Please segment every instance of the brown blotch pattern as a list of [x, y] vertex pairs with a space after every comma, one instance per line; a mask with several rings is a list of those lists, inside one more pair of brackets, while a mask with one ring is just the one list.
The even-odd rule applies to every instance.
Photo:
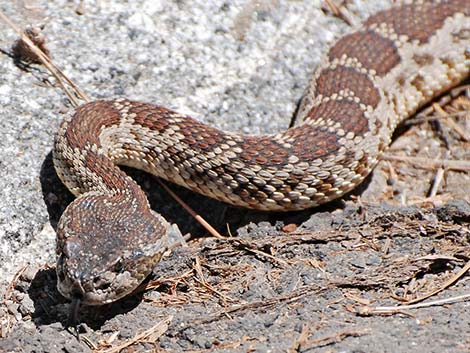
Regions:
[[329, 131], [327, 127], [323, 127], [304, 125], [288, 130], [285, 135], [294, 140], [293, 153], [302, 160], [314, 160], [318, 158], [323, 158], [334, 153], [339, 149], [340, 145], [338, 141], [339, 137], [336, 133], [336, 131]]
[[315, 94], [327, 97], [342, 90], [354, 90], [354, 96], [360, 98], [361, 103], [372, 106], [374, 108], [376, 108], [381, 98], [379, 92], [367, 75], [359, 72], [355, 68], [340, 66], [332, 69], [324, 69], [316, 80], [316, 87]]
[[110, 127], [115, 125], [119, 125], [121, 118], [118, 112], [110, 106], [109, 102], [103, 101], [97, 101], [80, 106], [77, 109], [72, 120], [68, 124], [65, 133], [68, 143], [71, 148], [84, 148], [88, 143], [100, 146], [99, 136], [103, 127]]
[[[366, 69], [373, 70], [380, 76], [386, 75], [389, 71], [399, 63], [401, 59], [395, 44], [392, 40], [383, 37], [377, 33], [371, 30], [366, 30], [353, 33], [345, 36], [339, 40], [330, 50], [328, 55], [330, 60], [339, 59], [344, 56], [351, 58], [356, 58]], [[351, 82], [351, 87], [355, 88], [355, 83]]]
[[280, 142], [276, 140], [271, 136], [244, 136], [243, 141], [236, 146], [242, 149], [242, 151], [239, 155], [239, 158], [246, 163], [253, 162], [249, 164], [258, 164], [263, 165], [268, 164], [281, 165], [286, 164], [289, 156], [292, 152], [284, 147]]
[[408, 78], [402, 74], [401, 74], [396, 77], [396, 81], [398, 85], [398, 86], [403, 87], [406, 83]]
[[133, 114], [135, 115], [134, 119], [135, 123], [142, 126], [150, 129], [159, 131], [169, 126], [170, 122], [166, 119], [170, 118], [173, 113], [172, 111], [166, 108], [159, 106], [152, 105], [145, 103], [140, 103], [135, 104], [132, 101], [132, 106], [128, 109], [128, 114]]
[[[317, 74], [314, 85], [314, 93], [319, 99], [316, 106], [311, 108], [305, 119], [305, 124], [273, 136], [247, 136], [230, 134], [211, 127], [160, 106], [118, 99], [112, 103], [99, 101], [79, 107], [75, 117], [64, 128], [68, 147], [86, 151], [75, 158], [80, 168], [84, 167], [92, 176], [82, 183], [88, 183], [98, 179], [113, 189], [121, 188], [127, 179], [111, 162], [90, 146], [100, 147], [99, 137], [103, 128], [122, 125], [124, 133], [132, 135], [123, 137], [118, 160], [129, 157], [135, 160], [144, 156], [151, 170], [171, 178], [179, 173], [187, 182], [202, 191], [209, 189], [215, 190], [221, 183], [219, 177], [224, 177], [225, 189], [244, 185], [245, 189], [239, 191], [240, 196], [248, 201], [263, 200], [272, 192], [271, 188], [263, 189], [263, 184], [269, 182], [256, 174], [260, 171], [277, 170], [278, 174], [269, 183], [280, 193], [292, 191], [291, 186], [297, 185], [305, 173], [306, 165], [323, 168], [310, 183], [321, 193], [326, 193], [327, 197], [319, 195], [325, 202], [335, 182], [328, 163], [333, 157], [336, 162], [362, 175], [368, 173], [367, 158], [358, 162], [354, 159], [358, 149], [352, 148], [352, 155], [341, 161], [347, 151], [338, 152], [346, 142], [347, 146], [357, 137], [366, 137], [368, 133], [379, 135], [381, 124], [377, 120], [372, 127], [367, 111], [378, 107], [382, 97], [376, 85], [376, 76], [384, 76], [400, 63], [401, 59], [397, 50], [398, 41], [386, 34], [402, 34], [396, 27], [401, 26], [410, 39], [427, 40], [449, 14], [459, 11], [469, 12], [467, 1], [448, 2], [408, 5], [379, 13], [368, 20], [364, 29], [341, 38], [329, 52], [330, 63]], [[417, 54], [412, 59], [420, 66], [432, 64], [434, 60], [431, 55]], [[134, 139], [145, 134], [147, 129], [152, 132], [145, 141], [145, 145], [136, 147]], [[425, 79], [418, 74], [411, 83], [421, 90]], [[409, 80], [398, 72], [397, 81], [404, 83]], [[297, 196], [295, 192], [285, 196], [294, 202]], [[429, 21], [420, 17], [425, 11], [429, 17]], [[282, 202], [276, 194], [276, 202]], [[433, 27], [426, 22], [435, 22]], [[153, 141], [158, 145], [152, 149]], [[126, 151], [132, 151], [126, 157]]]
[[435, 34], [436, 30], [440, 29], [447, 18], [457, 13], [463, 13], [468, 17], [470, 14], [470, 0], [450, 1], [443, 1], [439, 2], [427, 0], [419, 4], [411, 4], [400, 7], [382, 11], [371, 17], [365, 22], [365, 25], [379, 24], [385, 24], [392, 28], [397, 35], [405, 35], [411, 40], [416, 40], [422, 43], [426, 43]]
[[[461, 54], [451, 58], [437, 50], [436, 60], [449, 65], [435, 77], [436, 85], [428, 79], [428, 74], [409, 76], [414, 64], [406, 62], [401, 65], [397, 48], [409, 38], [408, 53], [420, 52], [419, 42], [427, 42], [451, 15], [460, 11], [470, 17], [470, 0], [417, 0], [412, 4], [381, 12], [367, 21], [365, 29], [342, 38], [329, 52], [330, 59], [318, 74], [315, 87], [317, 98], [304, 107], [310, 112], [303, 124], [280, 134], [269, 136], [248, 136], [225, 133], [158, 106], [124, 100], [90, 103], [79, 108], [71, 121], [69, 116], [61, 126], [55, 143], [54, 162], [60, 177], [76, 195], [90, 190], [97, 191], [79, 198], [67, 208], [58, 225], [58, 252], [64, 260], [63, 265], [58, 262], [59, 291], [67, 297], [73, 296], [78, 282], [91, 296], [90, 304], [105, 304], [131, 292], [154, 267], [169, 241], [166, 222], [150, 211], [146, 197], [140, 187], [115, 166], [111, 158], [168, 178], [206, 195], [241, 206], [267, 210], [294, 210], [315, 206], [341, 196], [363, 180], [376, 164], [391, 137], [390, 130], [405, 117], [392, 112], [385, 122], [390, 128], [380, 128], [379, 114], [388, 114], [386, 108], [394, 108], [406, 94], [424, 103], [418, 92], [406, 86], [402, 95], [389, 94], [389, 98], [379, 105], [380, 96], [393, 79], [423, 88], [429, 96], [439, 94], [438, 84], [447, 89], [457, 80], [468, 76], [468, 65]], [[450, 49], [463, 52], [468, 45], [468, 32], [462, 24], [455, 23], [455, 32], [441, 31], [444, 39], [449, 41]], [[431, 64], [431, 56], [415, 55], [414, 60], [419, 66]], [[122, 259], [125, 277], [116, 276], [116, 258]], [[104, 144], [116, 142], [115, 146], [100, 146], [100, 135]], [[111, 286], [108, 278], [118, 278]], [[106, 127], [113, 128], [102, 135]], [[157, 237], [163, 243], [153, 243]], [[369, 107], [381, 107], [375, 111]], [[114, 251], [118, 257], [110, 256]]]
[[363, 110], [357, 102], [345, 99], [339, 100], [330, 100], [312, 108], [308, 115], [308, 119], [314, 120], [321, 119], [340, 123], [343, 130], [347, 132], [352, 131], [357, 136], [361, 136], [369, 131], [368, 120], [364, 114]]
[[212, 151], [216, 147], [227, 140], [226, 135], [223, 131], [217, 129], [203, 124], [193, 119], [188, 118], [183, 121], [179, 124], [181, 127], [179, 131], [184, 137], [183, 142], [186, 143], [196, 149], [198, 149], [204, 152], [208, 152]]
[[219, 144], [226, 141], [226, 136], [223, 132], [219, 130], [204, 124], [190, 117], [181, 117], [178, 113], [160, 106], [155, 106], [150, 104], [140, 103], [136, 107], [132, 107], [128, 112], [136, 114], [135, 123], [154, 131], [163, 132], [175, 125], [170, 119], [177, 117], [181, 120], [178, 123], [178, 132], [185, 137], [180, 141], [185, 143], [203, 152], [207, 151], [211, 151]]

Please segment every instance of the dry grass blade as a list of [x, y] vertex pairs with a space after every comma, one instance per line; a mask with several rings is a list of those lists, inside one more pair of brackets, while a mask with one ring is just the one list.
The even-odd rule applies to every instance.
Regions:
[[436, 172], [432, 186], [430, 191], [428, 197], [432, 198], [437, 196], [438, 191], [441, 184], [444, 178], [445, 170], [442, 168], [438, 168]]
[[23, 33], [4, 13], [0, 11], [0, 18], [9, 26], [16, 32], [22, 42], [27, 45], [37, 58], [48, 70], [56, 79], [59, 84], [70, 100], [74, 107], [78, 107], [80, 104], [73, 93], [69, 89], [64, 83], [63, 80], [65, 80], [72, 88], [76, 92], [77, 96], [84, 100], [86, 102], [90, 101], [85, 93], [70, 79], [55, 65], [45, 53], [32, 42], [29, 37]]
[[452, 119], [451, 120], [450, 114], [443, 109], [439, 104], [435, 103], [431, 106], [435, 109], [434, 110], [436, 113], [448, 127], [455, 131], [463, 141], [468, 142], [469, 138], [467, 132], [463, 129]]
[[451, 160], [445, 159], [439, 160], [435, 160], [427, 158], [417, 157], [399, 156], [391, 155], [386, 153], [382, 157], [383, 160], [394, 161], [399, 161], [412, 164], [419, 168], [426, 169], [434, 170], [439, 168], [443, 168], [449, 170], [468, 172], [470, 171], [470, 161], [462, 160]]
[[470, 270], [470, 261], [468, 261], [462, 269], [454, 276], [446, 282], [439, 288], [425, 295], [415, 299], [411, 300], [410, 300], [406, 303], [411, 304], [416, 303], [426, 299], [442, 291], [447, 288], [453, 284], [464, 275], [465, 275], [466, 272]]
[[336, 343], [341, 341], [348, 337], [357, 337], [365, 335], [370, 332], [367, 330], [360, 331], [342, 331], [335, 334], [308, 341], [301, 346], [301, 351], [306, 351], [315, 348], [322, 347]]
[[181, 199], [167, 186], [159, 179], [155, 178], [164, 189], [194, 218], [213, 236], [216, 238], [221, 239], [227, 239], [227, 238], [223, 236], [214, 228], [201, 216], [198, 214], [188, 205]]
[[197, 324], [208, 323], [218, 319], [219, 318], [225, 316], [229, 316], [229, 314], [233, 313], [247, 310], [251, 310], [273, 306], [280, 303], [290, 303], [295, 301], [301, 298], [306, 295], [316, 295], [326, 290], [326, 288], [316, 284], [314, 285], [307, 285], [286, 294], [271, 298], [260, 301], [239, 305], [234, 305], [224, 310], [218, 312], [206, 318], [194, 322], [191, 324]]
[[361, 309], [359, 313], [364, 315], [381, 314], [394, 314], [398, 313], [403, 314], [405, 310], [417, 309], [434, 306], [446, 305], [468, 300], [470, 300], [470, 294], [464, 294], [464, 295], [442, 299], [423, 303], [407, 305], [393, 306], [380, 306], [372, 308], [368, 307]]
[[[7, 300], [10, 299], [12, 291], [16, 284], [18, 280], [28, 267], [24, 265], [14, 276], [12, 280], [8, 285], [3, 294], [3, 300], [0, 302], [3, 306]], [[12, 326], [12, 322], [9, 314], [0, 317], [0, 338], [5, 337], [11, 332]]]
[[168, 278], [159, 278], [155, 280], [152, 280], [147, 283], [144, 283], [137, 287], [134, 293], [139, 293], [155, 289], [158, 289], [161, 285], [166, 284], [172, 287], [176, 287], [179, 283], [183, 282], [187, 279], [193, 276], [193, 270], [190, 270], [176, 277]]
[[2, 299], [7, 300], [11, 295], [11, 293], [18, 280], [28, 267], [29, 266], [25, 265], [18, 270], [11, 281], [8, 285], [5, 291], [3, 296], [4, 298]]
[[242, 248], [243, 250], [268, 259], [279, 265], [286, 267], [288, 264], [287, 262], [263, 251], [255, 248], [257, 246], [255, 245], [247, 242], [240, 239], [230, 239], [231, 243], [238, 247]]
[[84, 342], [87, 346], [93, 350], [97, 350], [98, 348], [98, 346], [86, 336], [84, 336], [84, 335], [80, 337], [80, 340]]
[[237, 301], [225, 295], [216, 289], [205, 280], [201, 265], [201, 262], [199, 256], [195, 256], [195, 263], [193, 267], [197, 275], [197, 278], [194, 278], [195, 281], [214, 294], [221, 299], [227, 302], [235, 302]]
[[159, 337], [165, 333], [168, 329], [169, 325], [174, 317], [170, 315], [166, 317], [158, 323], [149, 329], [142, 332], [134, 337], [128, 341], [117, 346], [107, 349], [101, 349], [94, 352], [99, 353], [116, 353], [120, 352], [124, 349], [134, 344], [142, 341], [149, 342], [153, 343], [157, 341]]
[[345, 22], [350, 26], [355, 26], [354, 22], [351, 18], [343, 9], [339, 7], [331, 0], [325, 0], [325, 4], [327, 9], [333, 13], [333, 15], [341, 19]]
[[443, 305], [455, 303], [462, 301], [470, 300], [470, 294], [469, 294], [422, 303], [417, 303], [428, 298], [442, 291], [452, 285], [468, 271], [470, 270], [470, 262], [469, 260], [460, 271], [443, 285], [439, 288], [425, 295], [413, 300], [407, 301], [407, 304], [395, 306], [386, 306], [368, 307], [370, 306], [361, 307], [354, 311], [361, 315], [386, 314], [403, 314], [413, 316], [405, 311], [407, 310], [416, 309], [440, 305]]
[[[412, 118], [406, 120], [405, 119], [404, 126], [415, 125], [427, 122], [438, 121], [442, 120], [443, 118], [444, 117], [433, 115], [428, 115], [420, 114]], [[469, 113], [466, 111], [458, 111], [460, 112], [449, 113], [448, 112], [446, 117], [455, 118], [464, 117], [468, 116]], [[460, 98], [456, 98], [455, 97], [454, 102], [458, 102]], [[464, 103], [468, 104], [467, 102]]]
[[302, 347], [308, 342], [307, 338], [310, 333], [310, 329], [308, 324], [304, 323], [302, 326], [302, 329], [300, 334], [294, 341], [289, 349], [288, 353], [295, 353], [300, 351], [301, 347]]
[[421, 261], [425, 260], [430, 261], [442, 260], [447, 261], [459, 261], [459, 259], [457, 257], [445, 255], [437, 254], [433, 254], [429, 255], [426, 255], [415, 259], [414, 261]]

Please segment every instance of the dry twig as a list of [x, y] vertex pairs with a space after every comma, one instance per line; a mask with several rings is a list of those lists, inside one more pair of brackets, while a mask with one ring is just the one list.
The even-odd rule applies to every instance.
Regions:
[[225, 295], [219, 291], [217, 290], [205, 280], [202, 270], [201, 264], [199, 256], [195, 256], [195, 262], [194, 269], [197, 275], [197, 278], [195, 278], [195, 281], [200, 284], [218, 297], [227, 302], [235, 302], [237, 301]]
[[223, 316], [233, 313], [247, 310], [263, 308], [270, 307], [279, 303], [290, 303], [295, 301], [306, 295], [316, 295], [327, 289], [316, 284], [314, 285], [307, 285], [300, 288], [289, 293], [268, 299], [260, 301], [239, 305], [235, 305], [231, 307], [216, 313], [208, 317], [191, 323], [193, 325], [211, 322]]
[[336, 343], [341, 341], [348, 337], [357, 337], [365, 335], [369, 333], [369, 330], [355, 331], [350, 331], [348, 330], [346, 331], [337, 332], [336, 334], [322, 337], [312, 340], [307, 341], [306, 343], [301, 346], [302, 351], [306, 351], [315, 348], [322, 347]]
[[398, 156], [392, 155], [385, 153], [382, 157], [383, 160], [398, 161], [412, 164], [420, 168], [430, 170], [434, 170], [438, 168], [442, 168], [448, 170], [452, 170], [466, 172], [470, 172], [470, 161], [464, 160], [447, 160], [449, 159], [436, 160], [420, 157]]
[[435, 103], [431, 105], [434, 109], [434, 110], [440, 119], [441, 118], [443, 122], [457, 134], [463, 141], [468, 142], [469, 140], [468, 133], [464, 130], [452, 119], [451, 118], [450, 114], [443, 109], [438, 103]]
[[0, 18], [9, 26], [16, 32], [20, 39], [31, 51], [35, 56], [48, 70], [56, 79], [59, 84], [64, 92], [68, 97], [70, 101], [74, 107], [78, 107], [80, 104], [76, 98], [69, 89], [64, 83], [63, 80], [65, 80], [76, 93], [78, 97], [82, 98], [86, 102], [90, 101], [85, 93], [71, 80], [61, 71], [41, 49], [37, 47], [33, 41], [10, 20], [4, 13], [0, 11]]
[[368, 307], [362, 308], [357, 312], [362, 315], [383, 314], [405, 314], [411, 316], [413, 316], [404, 312], [404, 310], [418, 309], [427, 307], [436, 306], [446, 305], [468, 300], [470, 300], [470, 294], [463, 295], [449, 298], [422, 303], [409, 305], [391, 306], [380, 306], [372, 308]]
[[355, 24], [354, 22], [349, 15], [344, 9], [339, 7], [331, 0], [325, 0], [325, 4], [327, 9], [332, 12], [334, 16], [338, 17], [350, 26], [354, 26]]
[[130, 346], [143, 341], [147, 342], [154, 343], [167, 331], [170, 324], [173, 318], [171, 315], [166, 317], [158, 323], [149, 329], [142, 332], [138, 334], [131, 339], [117, 346], [111, 348], [98, 350], [96, 353], [117, 353]]
[[158, 178], [154, 177], [165, 190], [198, 222], [214, 237], [220, 239], [228, 239], [223, 236], [214, 228], [201, 216], [198, 214], [188, 205], [181, 199], [162, 181]]
[[453, 284], [464, 275], [465, 275], [466, 272], [470, 270], [470, 261], [468, 261], [464, 267], [454, 276], [447, 281], [439, 288], [427, 294], [412, 300], [410, 300], [406, 303], [411, 304], [416, 303], [424, 300], [442, 291], [447, 288]]

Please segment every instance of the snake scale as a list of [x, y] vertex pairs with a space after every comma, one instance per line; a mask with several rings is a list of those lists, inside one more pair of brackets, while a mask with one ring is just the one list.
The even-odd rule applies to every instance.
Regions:
[[57, 231], [57, 260], [58, 289], [66, 297], [80, 303], [96, 305], [112, 302], [132, 292], [153, 269], [168, 246], [169, 223], [150, 209], [146, 196], [138, 185], [115, 165], [123, 165], [138, 168], [210, 197], [235, 205], [261, 210], [289, 211], [310, 208], [340, 197], [358, 185], [371, 171], [390, 142], [392, 134], [397, 125], [433, 98], [459, 83], [470, 74], [470, 0], [444, 0], [422, 1], [407, 1], [371, 16], [356, 31], [341, 38], [331, 47], [311, 79], [298, 111], [298, 125], [278, 134], [254, 136], [238, 134], [219, 130], [160, 106], [123, 99], [101, 100], [82, 105], [64, 119], [56, 136], [53, 155], [55, 168], [62, 181], [77, 197], [62, 214]]

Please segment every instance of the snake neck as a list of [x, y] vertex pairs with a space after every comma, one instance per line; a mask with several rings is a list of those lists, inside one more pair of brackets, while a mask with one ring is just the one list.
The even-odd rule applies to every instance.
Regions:
[[[61, 216], [57, 229], [57, 251], [59, 255], [57, 263], [58, 289], [65, 297], [80, 301], [88, 305], [98, 305], [116, 300], [130, 293], [152, 270], [170, 244], [170, 240], [167, 234], [169, 224], [160, 216], [151, 211], [145, 194], [137, 184], [117, 167], [96, 132], [102, 129], [107, 120], [96, 119], [92, 111], [97, 105], [85, 105], [77, 109], [76, 115], [65, 120], [55, 141], [54, 164], [60, 178], [77, 197], [67, 208]], [[89, 137], [83, 138], [83, 131], [87, 131]]]

